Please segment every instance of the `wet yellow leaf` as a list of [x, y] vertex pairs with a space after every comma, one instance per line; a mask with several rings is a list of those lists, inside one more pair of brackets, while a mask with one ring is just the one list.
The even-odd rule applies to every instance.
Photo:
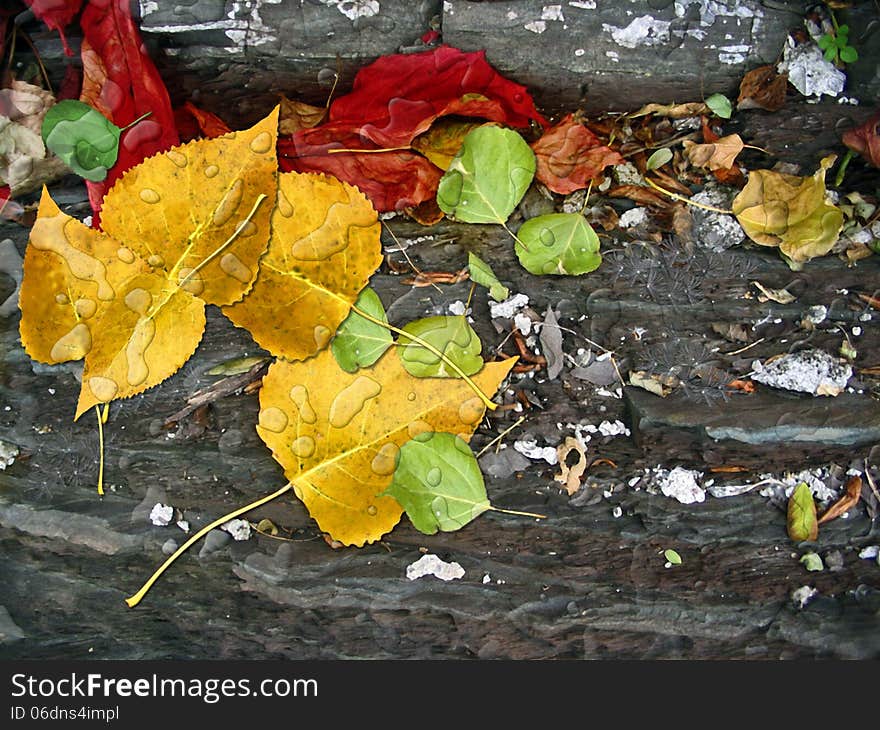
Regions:
[[291, 100], [282, 95], [280, 105], [279, 132], [283, 135], [291, 135], [299, 131], [315, 127], [323, 121], [327, 114], [327, 107], [317, 107], [298, 100]]
[[447, 170], [452, 160], [461, 148], [465, 138], [470, 131], [482, 125], [482, 123], [450, 118], [441, 118], [432, 125], [429, 130], [415, 138], [412, 143], [412, 147], [424, 155], [435, 165], [443, 170]]
[[828, 253], [836, 242], [843, 223], [843, 214], [837, 207], [826, 201], [825, 173], [835, 160], [833, 155], [823, 159], [817, 172], [812, 177], [801, 177], [778, 173], [770, 170], [756, 170], [749, 173], [748, 183], [733, 201], [732, 209], [749, 238], [761, 245], [776, 246], [794, 262], [802, 262]]
[[685, 153], [691, 163], [696, 166], [708, 168], [710, 170], [726, 170], [732, 168], [738, 155], [745, 145], [739, 135], [732, 134], [720, 138], [711, 143], [697, 144], [689, 140], [683, 142]]
[[[441, 431], [453, 433], [468, 441], [482, 418], [486, 406], [463, 380], [443, 380], [440, 388], [436, 379], [412, 377], [404, 370], [396, 353], [389, 351], [372, 367], [348, 374], [339, 367], [329, 349], [308, 360], [295, 363], [277, 361], [270, 367], [261, 387], [258, 433], [283, 468], [295, 491], [323, 532], [350, 546], [375, 541], [394, 527], [402, 513], [402, 507], [392, 497], [378, 497], [390, 484], [400, 446], [422, 433]], [[487, 364], [473, 379], [485, 393], [494, 393], [515, 362], [515, 357], [505, 361]]]
[[170, 376], [189, 358], [199, 343], [205, 325], [204, 302], [152, 272], [150, 266], [119, 242], [62, 213], [45, 190], [26, 252], [20, 302], [22, 313], [20, 328], [23, 345], [33, 359], [53, 363], [86, 358], [76, 418], [93, 405], [138, 394]]
[[307, 173], [285, 173], [280, 175], [277, 204], [272, 217], [272, 234], [268, 249], [260, 263], [260, 274], [251, 292], [239, 303], [222, 309], [237, 326], [248, 329], [258, 343], [274, 354], [292, 360], [305, 359], [326, 347], [339, 325], [348, 315], [351, 305], [381, 262], [380, 228], [376, 212], [369, 201], [357, 188], [327, 176]]
[[[156, 155], [126, 173], [105, 196], [102, 213], [102, 225], [105, 231], [137, 254], [174, 283], [183, 283], [186, 289], [206, 302], [219, 305], [230, 304], [242, 298], [257, 276], [259, 259], [265, 250], [269, 239], [269, 222], [276, 193], [278, 107], [271, 114], [251, 128], [211, 139], [195, 141]], [[266, 196], [253, 215], [248, 217], [261, 196]]]

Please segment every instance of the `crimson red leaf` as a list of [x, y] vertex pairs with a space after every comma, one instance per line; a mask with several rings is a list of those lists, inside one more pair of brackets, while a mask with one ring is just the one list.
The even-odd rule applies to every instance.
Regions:
[[45, 23], [48, 28], [59, 32], [65, 52], [69, 56], [73, 55], [65, 36], [63, 30], [80, 10], [83, 0], [25, 0], [26, 4], [30, 7], [36, 17]]
[[849, 130], [843, 134], [842, 141], [848, 147], [863, 156], [868, 162], [876, 167], [880, 167], [880, 110], [859, 127]]
[[547, 131], [531, 146], [536, 156], [536, 177], [555, 193], [567, 194], [579, 189], [586, 188], [590, 180], [599, 175], [606, 166], [620, 164], [625, 161], [620, 154], [603, 145], [597, 136], [577, 120], [574, 114], [569, 114], [556, 125]]
[[85, 80], [82, 99], [99, 109], [117, 126], [124, 127], [145, 113], [151, 112], [150, 116], [123, 133], [117, 162], [108, 172], [107, 178], [99, 183], [87, 182], [90, 202], [94, 212], [93, 225], [98, 226], [98, 218], [104, 194], [125, 171], [153, 155], [178, 144], [179, 140], [168, 93], [158, 71], [144, 48], [139, 32], [132, 19], [129, 0], [90, 0], [80, 20], [85, 40], [83, 57], [84, 75], [93, 82], [87, 91]]
[[232, 131], [221, 118], [210, 112], [201, 109], [188, 101], [183, 106], [174, 110], [175, 123], [182, 142], [198, 138], [216, 138]]

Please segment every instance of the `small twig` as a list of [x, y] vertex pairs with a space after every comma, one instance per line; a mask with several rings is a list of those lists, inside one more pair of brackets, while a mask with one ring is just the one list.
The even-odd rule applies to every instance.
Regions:
[[873, 479], [870, 472], [870, 467], [867, 459], [864, 459], [864, 472], [866, 479], [873, 494], [879, 505], [880, 503], [880, 493], [878, 493], [878, 489], [876, 484]]
[[187, 399], [187, 406], [167, 418], [164, 423], [164, 427], [168, 428], [174, 425], [199, 408], [236, 392], [261, 379], [269, 365], [268, 359], [254, 365], [246, 372], [224, 378], [204, 389], [196, 392]]
[[520, 425], [520, 424], [525, 421], [525, 416], [520, 416], [520, 418], [512, 425], [505, 430], [494, 439], [491, 441], [482, 449], [476, 454], [476, 458], [479, 458], [495, 444], [499, 442], [509, 433]]
[[[405, 249], [389, 226], [383, 222], [383, 225], [398, 246], [399, 250], [403, 255], [407, 262], [418, 277], [423, 276], [422, 272], [417, 268], [410, 258]], [[439, 292], [443, 291], [435, 283], [429, 281], [428, 283], [435, 288]]]
[[757, 345], [765, 341], [767, 339], [762, 337], [754, 342], [734, 351], [722, 353], [722, 354], [727, 355], [736, 355], [740, 354]]

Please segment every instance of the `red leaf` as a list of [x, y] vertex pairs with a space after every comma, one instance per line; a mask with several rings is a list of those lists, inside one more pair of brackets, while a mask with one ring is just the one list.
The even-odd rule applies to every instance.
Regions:
[[36, 17], [45, 23], [48, 28], [58, 31], [66, 54], [71, 57], [73, 53], [68, 44], [63, 30], [71, 21], [74, 16], [78, 13], [82, 4], [82, 0], [25, 0], [26, 4], [30, 7]]
[[197, 138], [213, 138], [221, 136], [231, 131], [224, 121], [213, 113], [200, 109], [188, 101], [183, 106], [174, 110], [175, 123], [182, 141], [187, 141]]
[[124, 127], [146, 112], [151, 112], [150, 116], [123, 133], [117, 162], [109, 171], [106, 180], [97, 183], [87, 182], [90, 202], [94, 212], [93, 225], [97, 227], [103, 196], [124, 172], [150, 156], [178, 144], [178, 137], [167, 89], [143, 46], [139, 32], [132, 19], [128, 0], [91, 0], [83, 13], [80, 21], [84, 36], [83, 51], [84, 81], [81, 99], [97, 108], [119, 127]]
[[880, 110], [873, 115], [862, 125], [843, 134], [842, 141], [848, 147], [863, 156], [868, 162], [876, 167], [880, 167]]
[[556, 125], [545, 132], [543, 136], [531, 145], [537, 160], [536, 177], [555, 193], [567, 194], [579, 189], [586, 188], [590, 180], [599, 175], [606, 166], [625, 162], [620, 154], [601, 144], [599, 138], [577, 120], [574, 114], [569, 114]]

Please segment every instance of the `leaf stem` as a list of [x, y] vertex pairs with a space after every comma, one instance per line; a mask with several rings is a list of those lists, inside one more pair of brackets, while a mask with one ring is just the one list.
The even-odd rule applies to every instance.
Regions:
[[650, 178], [644, 177], [645, 181], [652, 187], [673, 199], [678, 200], [692, 206], [712, 212], [729, 215], [734, 215], [733, 211], [718, 208], [693, 201], [683, 196], [668, 190], [656, 184]]
[[854, 151], [852, 149], [848, 149], [842, 160], [838, 168], [834, 181], [834, 186], [839, 187], [842, 185], [848, 164], [855, 155]]
[[476, 454], [476, 458], [478, 458], [491, 448], [494, 444], [500, 441], [505, 436], [520, 425], [525, 420], [525, 416], [520, 416], [518, 420], [486, 445], [481, 451]]
[[134, 120], [124, 127], [120, 128], [120, 134], [124, 132], [132, 127], [149, 116], [154, 112], [149, 111]]
[[412, 146], [401, 146], [401, 147], [369, 149], [336, 148], [327, 150], [327, 154], [354, 153], [363, 153], [368, 154], [389, 152], [396, 151], [412, 151]]
[[99, 445], [99, 468], [97, 484], [97, 491], [100, 496], [104, 495], [103, 483], [104, 465], [104, 442], [103, 425], [107, 418], [101, 416], [101, 404], [96, 404], [95, 409], [98, 423]]
[[500, 508], [490, 505], [489, 510], [512, 515], [535, 518], [538, 519], [546, 519], [548, 516], [535, 513]]
[[284, 487], [243, 507], [237, 509], [215, 520], [197, 532], [175, 551], [151, 576], [135, 594], [124, 600], [130, 608], [137, 606], [159, 577], [187, 550], [196, 542], [209, 532], [228, 521], [248, 512], [279, 497], [292, 489], [293, 485], [288, 482]]
[[442, 352], [430, 343], [415, 335], [404, 331], [365, 312], [352, 304], [351, 310], [371, 322], [414, 341], [438, 357], [452, 369], [458, 376], [462, 378], [483, 402], [489, 410], [495, 410], [497, 406], [479, 387], [476, 383]]

